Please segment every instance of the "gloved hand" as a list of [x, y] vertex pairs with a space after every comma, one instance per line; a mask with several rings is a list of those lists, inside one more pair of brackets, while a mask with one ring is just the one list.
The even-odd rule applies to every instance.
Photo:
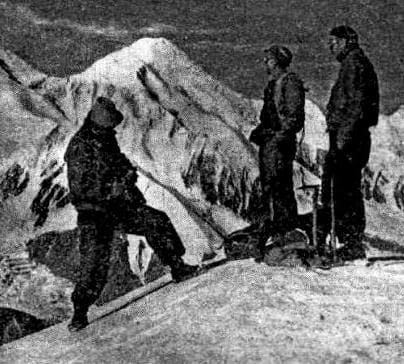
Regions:
[[125, 193], [126, 187], [126, 183], [121, 181], [119, 181], [115, 178], [112, 184], [111, 189], [110, 197], [113, 198], [117, 198], [121, 196]]
[[331, 148], [329, 151], [327, 156], [328, 162], [329, 163], [333, 166], [335, 166], [337, 164], [338, 160], [338, 152], [335, 148]]
[[135, 187], [135, 184], [137, 180], [137, 175], [135, 171], [131, 170], [126, 174], [126, 175], [120, 178], [118, 177], [114, 177], [111, 187], [110, 197], [115, 199], [118, 198], [125, 199], [126, 197], [127, 191]]

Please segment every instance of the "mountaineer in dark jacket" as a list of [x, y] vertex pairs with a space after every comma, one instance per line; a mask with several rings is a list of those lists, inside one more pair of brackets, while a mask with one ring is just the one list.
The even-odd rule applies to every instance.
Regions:
[[262, 229], [259, 245], [262, 254], [257, 258], [258, 261], [262, 260], [265, 253], [265, 244], [269, 236], [276, 236], [281, 240], [285, 233], [295, 228], [297, 220], [297, 204], [295, 198], [293, 184], [293, 162], [296, 151], [296, 134], [303, 128], [305, 116], [304, 110], [305, 100], [305, 90], [302, 82], [297, 75], [288, 70], [292, 59], [290, 50], [282, 46], [275, 45], [265, 50], [266, 55], [265, 62], [269, 76], [269, 80], [264, 92], [264, 104], [260, 116], [260, 124], [251, 132], [250, 140], [259, 146], [259, 165], [263, 204], [263, 216], [260, 229]]
[[369, 127], [377, 125], [379, 110], [379, 93], [377, 76], [371, 63], [358, 44], [358, 35], [353, 29], [347, 26], [339, 26], [331, 30], [329, 43], [331, 52], [341, 64], [337, 80], [332, 88], [327, 110], [326, 118], [330, 144], [329, 151], [326, 157], [322, 182], [322, 203], [325, 210], [322, 235], [320, 239], [319, 253], [324, 255], [325, 243], [325, 235], [330, 231], [331, 179], [333, 179], [334, 208], [336, 221], [336, 234], [340, 242], [345, 245], [336, 253], [341, 259], [346, 260], [365, 258], [365, 251], [361, 241], [366, 225], [364, 204], [361, 189], [361, 172], [369, 160], [371, 142]]
[[97, 300], [106, 282], [114, 230], [145, 236], [148, 242], [163, 263], [170, 266], [174, 281], [180, 281], [195, 273], [197, 267], [186, 265], [181, 259], [185, 249], [171, 222], [165, 213], [147, 206], [143, 196], [136, 186], [137, 170], [120, 151], [113, 129], [123, 121], [123, 116], [115, 107], [114, 103], [108, 99], [99, 97], [86, 118], [83, 125], [70, 141], [65, 154], [71, 201], [78, 213], [78, 226], [80, 234], [80, 276], [72, 295], [74, 314], [68, 328], [72, 331], [80, 330], [88, 324], [87, 317], [88, 308]]

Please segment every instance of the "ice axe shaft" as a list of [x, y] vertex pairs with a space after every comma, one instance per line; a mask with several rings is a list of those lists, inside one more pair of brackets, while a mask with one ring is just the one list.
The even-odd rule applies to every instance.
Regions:
[[376, 256], [367, 258], [368, 262], [373, 262], [371, 263], [378, 261], [396, 261], [403, 260], [404, 262], [404, 255], [395, 255], [393, 256]]
[[336, 262], [336, 227], [335, 206], [334, 185], [334, 176], [331, 176], [330, 187], [331, 191], [330, 192], [330, 197], [331, 217], [331, 223], [330, 242], [331, 246], [332, 262]]
[[312, 226], [312, 238], [314, 247], [317, 247], [318, 243], [317, 227], [318, 217], [318, 202], [319, 190], [319, 186], [315, 186], [314, 188], [313, 195], [313, 212], [312, 217], [313, 215]]

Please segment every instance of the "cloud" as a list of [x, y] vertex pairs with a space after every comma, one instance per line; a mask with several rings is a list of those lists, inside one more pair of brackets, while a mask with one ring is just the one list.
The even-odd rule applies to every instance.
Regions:
[[123, 36], [128, 34], [127, 30], [117, 28], [113, 24], [106, 27], [101, 27], [95, 24], [85, 25], [66, 19], [61, 19], [51, 20], [44, 18], [40, 17], [27, 7], [19, 4], [16, 8], [18, 15], [28, 20], [34, 24], [38, 26], [49, 26], [62, 27], [78, 31], [78, 32], [83, 33], [100, 35], [112, 37], [116, 37]]
[[134, 30], [130, 30], [120, 27], [115, 24], [111, 24], [104, 27], [94, 23], [90, 24], [83, 24], [67, 19], [63, 18], [52, 20], [40, 16], [26, 5], [15, 5], [10, 2], [4, 1], [0, 1], [0, 7], [7, 13], [9, 17], [16, 17], [21, 20], [32, 24], [39, 27], [50, 27], [70, 29], [83, 34], [92, 34], [116, 38], [128, 36], [145, 36], [170, 35], [182, 33], [185, 35], [208, 36], [228, 33], [229, 29], [197, 28], [184, 30], [180, 30], [176, 27], [172, 25], [158, 22]]
[[130, 33], [125, 29], [119, 28], [112, 24], [108, 26], [104, 27], [94, 24], [85, 25], [66, 19], [61, 19], [51, 20], [40, 16], [33, 11], [28, 7], [24, 5], [16, 5], [6, 2], [0, 2], [0, 8], [2, 8], [11, 16], [18, 17], [16, 18], [40, 27], [47, 26], [71, 29], [84, 34], [93, 34], [111, 37], [119, 37], [128, 35]]
[[94, 24], [95, 23], [84, 25], [68, 19], [62, 19], [51, 20], [40, 16], [27, 6], [23, 5], [14, 5], [4, 1], [0, 3], [0, 7], [7, 11], [11, 15], [39, 27], [49, 26], [59, 28], [71, 29], [84, 34], [92, 34], [115, 38], [130, 35], [149, 35], [172, 34], [178, 33], [178, 29], [174, 26], [162, 23], [154, 23], [136, 30], [132, 31], [119, 27], [114, 24], [109, 25], [105, 27]]
[[137, 30], [135, 33], [142, 35], [146, 35], [167, 34], [176, 34], [179, 32], [177, 28], [171, 25], [169, 25], [162, 23], [154, 23], [149, 26], [143, 27]]
[[78, 32], [88, 34], [92, 34], [101, 35], [109, 37], [116, 37], [125, 36], [130, 33], [126, 30], [117, 28], [113, 24], [106, 27], [101, 27], [97, 25], [93, 24], [89, 25], [82, 25], [78, 23], [65, 19], [59, 19], [54, 21], [50, 21], [45, 19], [43, 19], [39, 22], [35, 24], [40, 25], [48, 25], [67, 28], [78, 31]]

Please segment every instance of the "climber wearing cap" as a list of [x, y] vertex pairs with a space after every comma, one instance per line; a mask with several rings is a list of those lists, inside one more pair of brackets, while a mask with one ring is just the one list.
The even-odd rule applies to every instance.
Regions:
[[123, 116], [112, 101], [99, 96], [86, 118], [83, 125], [70, 141], [65, 154], [71, 202], [78, 212], [77, 220], [80, 236], [79, 248], [80, 252], [80, 274], [72, 295], [74, 313], [68, 329], [75, 332], [88, 325], [87, 316], [88, 309], [99, 297], [106, 282], [114, 230], [145, 236], [148, 242], [163, 263], [170, 266], [173, 279], [178, 282], [194, 274], [197, 269], [184, 263], [182, 259], [185, 249], [174, 227], [165, 213], [147, 206], [143, 196], [136, 186], [137, 170], [121, 152], [116, 139], [114, 129], [122, 122]]
[[358, 44], [358, 35], [350, 26], [338, 26], [331, 30], [329, 36], [329, 47], [332, 54], [340, 64], [340, 70], [336, 81], [332, 88], [330, 97], [327, 107], [326, 119], [330, 145], [325, 161], [322, 182], [322, 202], [325, 220], [323, 224], [322, 238], [319, 234], [319, 255], [325, 254], [325, 237], [330, 230], [331, 214], [331, 184], [333, 187], [335, 222], [335, 232], [340, 242], [345, 245], [336, 253], [342, 260], [351, 260], [359, 258], [365, 258], [365, 252], [362, 242], [362, 236], [366, 225], [364, 204], [361, 189], [361, 173], [369, 158], [371, 142], [369, 128], [377, 124], [379, 112], [379, 93], [377, 76], [371, 63]]
[[264, 60], [268, 75], [268, 83], [264, 91], [264, 104], [260, 116], [260, 124], [251, 133], [250, 140], [259, 146], [259, 164], [263, 206], [263, 215], [260, 221], [260, 254], [257, 258], [258, 261], [262, 260], [265, 253], [265, 244], [270, 235], [281, 242], [286, 232], [295, 229], [297, 217], [297, 204], [295, 198], [293, 184], [293, 162], [296, 151], [296, 134], [303, 128], [305, 116], [304, 110], [305, 98], [305, 90], [302, 82], [296, 74], [288, 70], [292, 59], [292, 52], [284, 46], [274, 45], [264, 50], [265, 54]]

